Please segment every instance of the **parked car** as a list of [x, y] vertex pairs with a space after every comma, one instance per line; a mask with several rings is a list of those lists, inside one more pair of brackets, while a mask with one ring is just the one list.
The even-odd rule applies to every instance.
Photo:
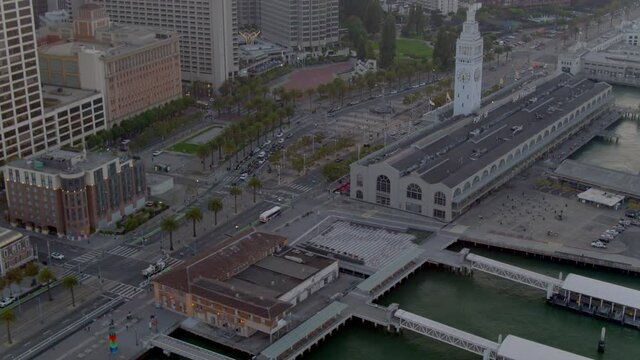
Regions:
[[158, 156], [162, 154], [164, 152], [161, 150], [157, 150], [153, 152], [152, 155], [154, 156]]
[[51, 258], [59, 260], [62, 260], [66, 257], [62, 254], [57, 252], [52, 252], [51, 254]]
[[271, 145], [272, 141], [271, 143], [271, 140], [268, 140], [262, 145], [266, 147], [267, 146]]
[[600, 235], [600, 238], [604, 238], [606, 239], [613, 240], [615, 237], [612, 235], [605, 233], [604, 233]]
[[607, 248], [607, 245], [600, 241], [595, 241], [591, 243], [591, 246], [597, 248]]
[[287, 139], [291, 138], [293, 135], [292, 133], [288, 133], [286, 136]]
[[259, 158], [264, 158], [266, 156], [266, 152], [265, 151], [261, 151], [258, 155]]
[[243, 173], [241, 174], [239, 179], [241, 180], [239, 181], [245, 181], [248, 177], [248, 173], [244, 172], [246, 173]]
[[284, 136], [284, 133], [282, 132], [278, 132], [276, 135], [277, 138], [280, 138]]
[[638, 216], [638, 211], [636, 210], [630, 209], [625, 211], [625, 216], [628, 217], [633, 218], [637, 218]]
[[0, 299], [0, 308], [3, 308], [9, 305], [15, 301], [15, 298], [13, 297], [10, 297], [6, 298]]
[[285, 139], [281, 137], [282, 138], [279, 138], [277, 142], [279, 143], [277, 144], [283, 144]]

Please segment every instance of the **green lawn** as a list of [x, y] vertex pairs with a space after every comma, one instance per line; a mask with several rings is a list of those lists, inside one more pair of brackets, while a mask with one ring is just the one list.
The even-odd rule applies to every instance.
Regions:
[[399, 58], [407, 57], [415, 59], [431, 58], [433, 50], [431, 47], [426, 45], [424, 41], [415, 39], [400, 38], [396, 40], [396, 56]]
[[200, 145], [185, 142], [181, 142], [175, 144], [168, 149], [171, 151], [180, 152], [188, 154], [195, 154], [199, 146]]
[[[418, 60], [426, 58], [431, 58], [433, 51], [432, 47], [426, 45], [424, 41], [416, 39], [404, 38], [400, 38], [396, 40], [396, 59], [399, 60], [414, 59]], [[379, 50], [379, 44], [374, 42], [373, 46], [375, 50]]]

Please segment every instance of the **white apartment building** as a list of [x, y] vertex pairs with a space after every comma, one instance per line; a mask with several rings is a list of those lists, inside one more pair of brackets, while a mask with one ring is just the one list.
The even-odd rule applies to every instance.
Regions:
[[423, 8], [430, 11], [434, 10], [438, 11], [443, 15], [447, 15], [450, 13], [456, 13], [458, 9], [459, 5], [458, 4], [458, 0], [418, 0], [418, 3], [422, 4]]
[[165, 0], [94, 0], [104, 6], [111, 20], [117, 23], [142, 25], [174, 31], [180, 34], [180, 48], [182, 75], [183, 81], [200, 81], [210, 83], [219, 88], [225, 80], [237, 76], [239, 70], [237, 9], [235, 0], [190, 0], [181, 2]]
[[299, 52], [308, 52], [315, 53], [322, 52], [338, 43], [339, 38], [338, 33], [339, 27], [338, 20], [338, 0], [261, 0], [260, 11], [260, 26], [263, 38], [269, 41], [292, 49]]
[[[3, 0], [0, 9], [0, 163], [15, 157], [23, 157], [42, 152], [49, 148], [75, 143], [81, 143], [84, 137], [104, 128], [104, 111], [100, 110], [102, 106], [102, 95], [93, 93], [74, 97], [74, 101], [61, 101], [44, 95], [40, 83], [35, 35], [33, 10], [29, 0]], [[91, 116], [85, 117], [81, 114], [88, 114], [86, 102], [92, 108], [95, 100], [98, 109], [95, 113], [91, 108]], [[72, 115], [66, 105], [79, 106], [80, 114]], [[64, 132], [65, 138], [60, 137]]]

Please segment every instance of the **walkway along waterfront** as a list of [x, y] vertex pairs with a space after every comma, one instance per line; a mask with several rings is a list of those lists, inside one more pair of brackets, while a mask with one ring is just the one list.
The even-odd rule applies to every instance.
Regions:
[[[398, 304], [392, 304], [385, 308], [371, 302], [407, 277], [429, 260], [425, 251], [414, 251], [403, 254], [363, 282], [354, 290], [340, 298], [259, 353], [258, 359], [271, 360], [294, 359], [300, 356], [350, 319], [357, 318], [385, 328], [389, 331], [396, 332], [402, 329], [407, 329], [482, 356], [485, 360], [503, 358], [518, 360], [527, 359], [532, 348], [539, 348], [541, 352], [554, 359], [587, 359], [587, 358], [509, 335], [502, 341], [494, 342], [398, 308]], [[441, 249], [441, 256], [450, 259], [449, 254], [459, 258], [457, 270], [468, 274], [473, 268], [538, 288], [546, 290], [549, 298], [560, 292], [564, 283], [560, 280], [468, 253], [466, 249], [457, 254]], [[511, 344], [503, 349], [503, 343]], [[525, 353], [526, 346], [530, 349]]]

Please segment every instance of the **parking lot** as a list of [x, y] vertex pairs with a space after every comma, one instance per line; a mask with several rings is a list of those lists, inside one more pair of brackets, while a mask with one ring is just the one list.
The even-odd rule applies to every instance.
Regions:
[[616, 210], [600, 208], [579, 202], [573, 191], [561, 191], [547, 192], [536, 189], [535, 180], [539, 174], [534, 166], [529, 173], [516, 178], [456, 220], [454, 224], [469, 227], [465, 234], [478, 238], [502, 236], [555, 246], [562, 245], [577, 249], [586, 249], [599, 252], [621, 254], [640, 258], [640, 245], [638, 241], [634, 241], [640, 233], [640, 226], [629, 225], [621, 234], [613, 237], [605, 248], [592, 247], [591, 243], [599, 239], [605, 231], [612, 229], [625, 217], [624, 210]]

